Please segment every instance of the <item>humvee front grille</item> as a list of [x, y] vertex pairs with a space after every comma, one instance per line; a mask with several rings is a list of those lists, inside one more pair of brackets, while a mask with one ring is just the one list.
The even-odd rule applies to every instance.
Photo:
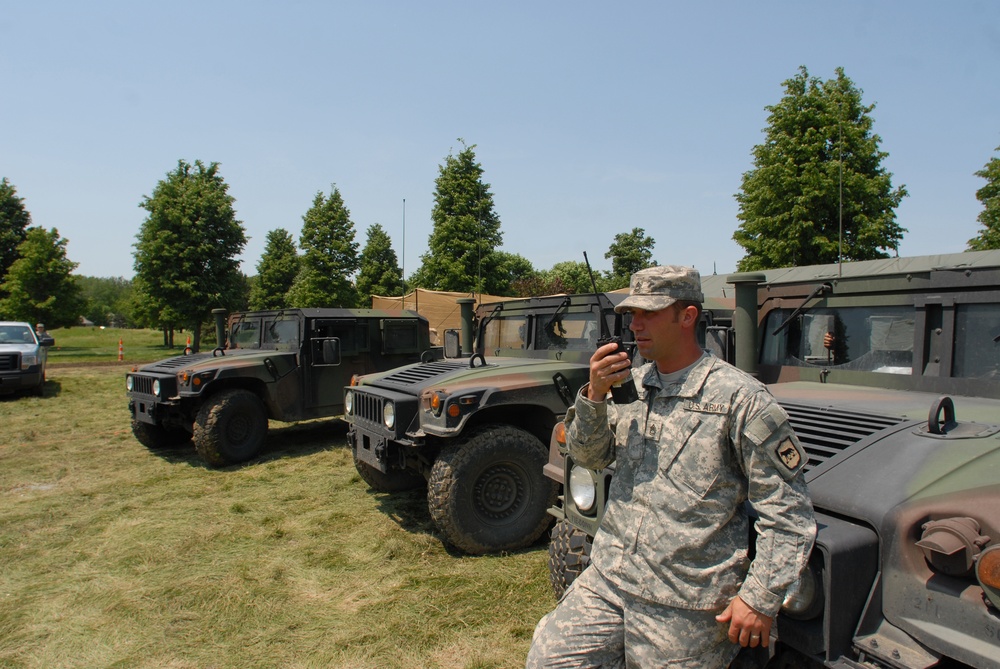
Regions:
[[6, 354], [0, 355], [0, 371], [14, 371], [19, 369], [20, 366], [19, 353], [12, 353], [10, 354]]
[[153, 378], [144, 376], [134, 375], [133, 380], [132, 392], [139, 394], [153, 395], [152, 384], [153, 386]]
[[804, 405], [792, 403], [781, 403], [789, 416], [790, 422], [810, 458], [805, 468], [806, 472], [823, 464], [859, 442], [877, 433], [893, 428], [906, 421], [903, 417], [840, 410], [828, 407]]
[[366, 422], [377, 425], [382, 425], [384, 400], [382, 397], [361, 392], [355, 390], [351, 415], [357, 420]]

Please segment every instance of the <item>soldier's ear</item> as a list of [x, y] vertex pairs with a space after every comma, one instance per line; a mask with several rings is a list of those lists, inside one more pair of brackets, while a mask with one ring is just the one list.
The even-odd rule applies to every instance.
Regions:
[[688, 305], [681, 311], [681, 321], [684, 326], [688, 327], [692, 327], [697, 323], [698, 317], [698, 308], [692, 305]]

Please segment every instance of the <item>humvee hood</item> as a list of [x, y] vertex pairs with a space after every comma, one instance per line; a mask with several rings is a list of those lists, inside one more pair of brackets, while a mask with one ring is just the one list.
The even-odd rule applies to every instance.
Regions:
[[386, 373], [367, 375], [361, 379], [361, 384], [400, 391], [417, 392], [428, 387], [447, 389], [451, 391], [465, 387], [480, 387], [496, 385], [504, 387], [515, 387], [520, 384], [536, 386], [540, 379], [549, 384], [556, 373], [564, 373], [568, 367], [588, 368], [585, 364], [573, 365], [565, 361], [533, 358], [502, 357], [489, 359], [488, 363], [477, 362], [474, 368], [468, 359], [439, 361], [409, 365]]
[[[1000, 424], [1000, 400], [952, 396], [957, 424], [944, 427], [944, 434], [934, 434], [928, 428], [930, 417], [942, 396], [931, 393], [907, 392], [867, 387], [796, 382], [770, 386], [770, 390], [789, 411], [794, 426], [810, 456], [811, 467], [805, 476], [816, 508], [865, 519], [877, 530], [899, 505], [953, 494], [996, 484], [995, 472], [1000, 470]], [[830, 418], [824, 422], [822, 439], [813, 437], [806, 425], [797, 424], [796, 413], [804, 406], [815, 409], [820, 416], [829, 411]], [[851, 434], [863, 422], [878, 418], [887, 419], [866, 435]], [[829, 443], [838, 440], [858, 439], [841, 450], [832, 452]]]

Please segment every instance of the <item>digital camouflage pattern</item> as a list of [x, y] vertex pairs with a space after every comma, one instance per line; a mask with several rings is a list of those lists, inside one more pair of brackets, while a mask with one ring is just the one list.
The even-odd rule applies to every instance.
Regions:
[[629, 296], [616, 307], [618, 314], [633, 309], [640, 309], [646, 311], [657, 311], [668, 307], [678, 300], [703, 303], [704, 299], [699, 272], [695, 268], [680, 266], [669, 265], [653, 267], [636, 272], [631, 276]]
[[[568, 588], [559, 607], [540, 620], [525, 669], [564, 667], [568, 669], [671, 666], [677, 668], [701, 669], [727, 666], [740, 648], [727, 639], [728, 624], [715, 621], [716, 612], [677, 608], [658, 604], [626, 595], [612, 585], [596, 569], [588, 569]], [[628, 608], [629, 627], [623, 625], [623, 611]]]
[[[566, 418], [568, 451], [576, 464], [596, 470], [617, 462], [607, 508], [593, 545], [592, 566], [633, 601], [643, 601], [683, 610], [718, 613], [738, 594], [753, 609], [774, 618], [789, 586], [801, 575], [815, 537], [815, 521], [801, 472], [806, 460], [784, 412], [762, 384], [717, 358], [705, 355], [677, 381], [664, 387], [652, 362], [632, 372], [640, 391], [640, 400], [625, 406], [588, 401], [582, 391]], [[743, 507], [748, 499], [759, 516], [756, 558], [751, 562], [747, 554], [749, 520]], [[575, 597], [559, 607], [572, 605]]]

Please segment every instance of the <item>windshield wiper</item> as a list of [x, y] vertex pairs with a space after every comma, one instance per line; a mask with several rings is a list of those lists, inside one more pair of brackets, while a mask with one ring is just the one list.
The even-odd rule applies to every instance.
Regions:
[[815, 297], [822, 294], [827, 291], [832, 291], [833, 287], [830, 283], [823, 283], [816, 287], [805, 299], [802, 304], [791, 313], [772, 333], [773, 336], [778, 334], [784, 329], [799, 315], [807, 310], [806, 304]]

